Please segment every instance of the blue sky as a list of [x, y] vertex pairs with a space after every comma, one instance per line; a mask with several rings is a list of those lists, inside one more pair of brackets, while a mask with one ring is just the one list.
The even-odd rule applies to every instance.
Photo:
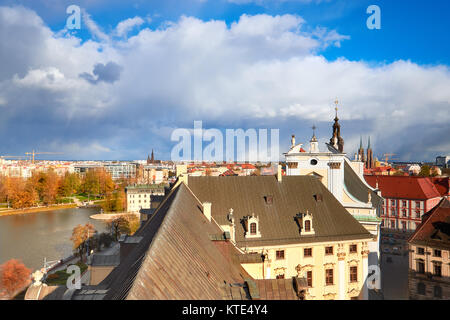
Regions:
[[[309, 141], [312, 124], [316, 124], [322, 143], [329, 139], [333, 114], [332, 103], [337, 95], [343, 104], [341, 118], [347, 151], [351, 156], [359, 145], [360, 136], [371, 136], [376, 155], [392, 151], [405, 160], [433, 160], [435, 156], [450, 153], [449, 134], [449, 107], [450, 21], [447, 17], [450, 10], [449, 1], [399, 0], [394, 1], [290, 0], [206, 0], [126, 1], [110, 0], [56, 1], [7, 0], [0, 2], [3, 12], [0, 17], [4, 32], [0, 33], [6, 69], [0, 75], [0, 108], [4, 109], [5, 118], [0, 123], [0, 138], [6, 142], [0, 148], [0, 154], [21, 154], [33, 148], [48, 151], [64, 151], [62, 158], [101, 159], [144, 159], [153, 147], [161, 157], [167, 159], [174, 144], [170, 139], [170, 132], [179, 127], [193, 128], [193, 120], [204, 120], [204, 127], [227, 128], [280, 128], [280, 151], [288, 147], [290, 134], [295, 133], [300, 141]], [[64, 12], [69, 4], [77, 4], [83, 9], [82, 28], [76, 32], [63, 31], [68, 15]], [[381, 7], [381, 30], [370, 30], [366, 27], [367, 7], [373, 3]], [[121, 33], [118, 24], [126, 21], [130, 28]]]

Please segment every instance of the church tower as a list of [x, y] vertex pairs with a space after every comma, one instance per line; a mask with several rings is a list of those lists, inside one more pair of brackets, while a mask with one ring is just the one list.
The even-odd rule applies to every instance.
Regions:
[[365, 164], [367, 169], [372, 169], [374, 166], [373, 152], [371, 148], [370, 137], [369, 135], [368, 142], [367, 155], [367, 159]]
[[360, 146], [358, 150], [358, 156], [357, 160], [363, 162], [365, 162], [365, 154], [362, 141], [362, 135], [360, 138]]
[[319, 153], [319, 146], [318, 141], [315, 135], [315, 131], [316, 127], [314, 126], [312, 127], [313, 131], [313, 135], [310, 141], [310, 145], [309, 152], [312, 153]]
[[335, 106], [336, 115], [334, 120], [333, 129], [333, 135], [331, 139], [330, 140], [330, 145], [331, 145], [340, 152], [343, 153], [344, 151], [344, 141], [340, 134], [340, 127], [338, 115], [338, 100], [336, 100], [335, 102], [336, 108]]

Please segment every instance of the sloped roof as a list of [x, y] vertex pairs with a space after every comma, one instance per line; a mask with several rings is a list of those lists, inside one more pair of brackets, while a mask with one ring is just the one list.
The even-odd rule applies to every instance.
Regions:
[[[260, 176], [238, 177], [189, 177], [188, 186], [201, 202], [212, 202], [212, 217], [221, 225], [229, 224], [227, 217], [230, 208], [232, 208], [236, 223], [236, 241], [241, 248], [246, 245], [253, 246], [279, 245], [293, 243], [346, 240], [357, 239], [367, 239], [373, 237], [366, 230], [338, 201], [317, 178], [309, 176], [284, 176], [281, 183], [273, 176]], [[306, 213], [307, 211], [313, 215], [314, 236], [300, 235], [298, 226], [294, 218], [298, 213]], [[240, 222], [254, 213], [259, 219], [261, 238], [246, 239], [244, 235], [244, 224]], [[273, 196], [273, 204], [266, 204], [264, 196]], [[316, 201], [314, 196], [320, 194], [324, 197], [322, 201]]]
[[381, 191], [382, 197], [387, 198], [414, 199], [426, 200], [431, 198], [440, 197], [440, 194], [429, 178], [425, 177], [399, 176], [395, 176], [365, 175], [364, 178], [370, 186], [375, 187], [378, 181], [378, 187]]
[[227, 259], [216, 246], [208, 235], [222, 232], [217, 226], [207, 220], [203, 213], [201, 204], [184, 184], [180, 184], [175, 190], [174, 188], [152, 217], [138, 231], [135, 235], [144, 237], [137, 246], [124, 260], [118, 267], [114, 269], [99, 286], [110, 287], [104, 299], [162, 299], [166, 300], [187, 299], [204, 299], [245, 298], [245, 290], [241, 287], [233, 284], [244, 284], [244, 277], [248, 276], [240, 265], [237, 259]]
[[450, 195], [450, 177], [446, 177], [440, 178], [433, 177], [431, 180], [434, 185], [441, 196], [445, 196]]
[[422, 219], [422, 223], [418, 226], [416, 230], [409, 239], [409, 242], [415, 244], [425, 244], [434, 247], [438, 247], [446, 249], [450, 249], [450, 201], [444, 198], [443, 198], [438, 205], [425, 214]]
[[382, 202], [382, 198], [377, 195], [377, 193], [369, 189], [360, 178], [347, 162], [344, 161], [344, 183], [349, 193], [359, 201], [364, 203], [368, 203], [368, 196], [369, 190], [371, 193], [371, 198], [372, 204], [376, 207]]

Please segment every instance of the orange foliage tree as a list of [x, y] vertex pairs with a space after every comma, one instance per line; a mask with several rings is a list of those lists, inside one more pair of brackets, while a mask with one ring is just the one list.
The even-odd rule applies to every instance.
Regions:
[[0, 290], [6, 292], [10, 297], [19, 290], [25, 287], [28, 283], [30, 279], [31, 271], [30, 269], [26, 268], [24, 264], [18, 260], [12, 259], [0, 266]]
[[81, 260], [83, 254], [85, 250], [85, 246], [86, 242], [89, 238], [93, 237], [96, 231], [93, 225], [88, 223], [85, 225], [79, 225], [74, 228], [72, 234], [71, 240], [73, 243], [73, 247], [74, 251], [77, 251]]

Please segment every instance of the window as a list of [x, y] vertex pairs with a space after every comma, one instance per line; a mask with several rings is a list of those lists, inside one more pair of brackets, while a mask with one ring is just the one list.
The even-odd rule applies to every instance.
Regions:
[[305, 222], [305, 232], [310, 232], [311, 230], [311, 221], [307, 220]]
[[425, 272], [425, 265], [423, 261], [417, 261], [417, 272], [421, 274], [424, 274]]
[[257, 227], [256, 223], [251, 223], [250, 226], [250, 232], [252, 235], [256, 235], [257, 231]]
[[407, 201], [402, 201], [402, 203], [403, 207], [407, 207]]
[[285, 277], [285, 275], [283, 274], [279, 274], [281, 275], [277, 275], [276, 278], [277, 279], [284, 279]]
[[350, 244], [350, 248], [349, 252], [352, 253], [357, 253], [357, 246], [356, 244], [352, 244], [351, 246]]
[[436, 263], [435, 265], [434, 263], [434, 275], [438, 277], [441, 277], [442, 274], [441, 269], [441, 265]]
[[326, 269], [326, 285], [333, 285], [333, 269]]
[[353, 266], [351, 267], [350, 268], [350, 282], [355, 282], [359, 281], [356, 279], [358, 279], [357, 274], [357, 266]]
[[284, 250], [277, 250], [276, 253], [276, 258], [277, 260], [281, 260], [285, 258], [284, 252], [285, 254]]
[[404, 221], [402, 221], [402, 230], [405, 231], [406, 231], [406, 222]]
[[391, 200], [391, 206], [396, 206], [396, 200]]
[[311, 165], [317, 165], [318, 163], [319, 162], [315, 159], [312, 159], [310, 162]]
[[391, 214], [392, 216], [396, 216], [397, 214], [396, 208], [392, 207], [391, 210]]
[[434, 286], [434, 297], [437, 298], [442, 298], [442, 288], [439, 286]]
[[418, 283], [417, 288], [417, 290], [418, 294], [423, 295], [425, 295], [426, 289], [426, 287], [424, 283]]
[[307, 283], [308, 287], [312, 287], [313, 286], [312, 283], [313, 283], [312, 280], [312, 271], [307, 271]]
[[416, 205], [415, 203], [416, 208], [420, 208], [421, 206], [421, 205], [420, 201], [416, 201]]
[[424, 253], [424, 248], [420, 247], [417, 247], [417, 254], [420, 255], [424, 255], [425, 251]]
[[333, 255], [333, 247], [331, 246], [327, 247], [325, 247], [325, 254], [328, 255]]
[[407, 217], [407, 210], [405, 209], [402, 210], [402, 215], [403, 217]]
[[441, 257], [441, 250], [435, 249], [434, 252], [434, 256], [437, 257]]
[[419, 219], [421, 217], [420, 214], [420, 210], [416, 210], [415, 213], [417, 219]]
[[304, 257], [312, 257], [312, 248], [305, 248], [304, 251]]

